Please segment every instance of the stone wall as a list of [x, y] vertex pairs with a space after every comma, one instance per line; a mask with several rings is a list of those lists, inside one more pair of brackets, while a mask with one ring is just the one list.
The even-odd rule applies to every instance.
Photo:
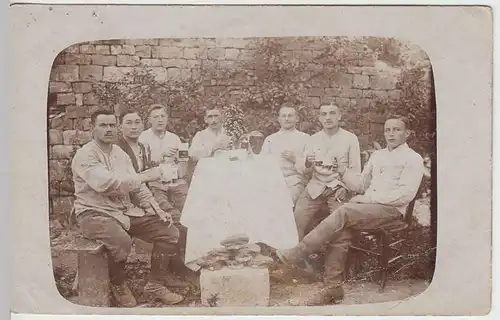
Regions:
[[[251, 48], [249, 39], [150, 39], [148, 40], [112, 40], [73, 45], [59, 54], [55, 60], [50, 77], [48, 92], [49, 130], [49, 161], [51, 212], [57, 215], [68, 213], [72, 204], [71, 183], [67, 180], [71, 158], [77, 148], [91, 139], [89, 115], [98, 107], [99, 102], [92, 92], [92, 83], [97, 82], [116, 82], [135, 67], [142, 66], [150, 67], [158, 81], [165, 81], [200, 76], [202, 69], [207, 67], [224, 69], [233, 67], [238, 61], [252, 59], [254, 53]], [[318, 107], [322, 102], [332, 101], [346, 108], [356, 106], [369, 112], [377, 98], [387, 99], [400, 97], [401, 92], [395, 88], [400, 70], [389, 67], [384, 63], [376, 60], [376, 55], [366, 54], [367, 47], [360, 43], [359, 54], [351, 54], [351, 60], [348, 67], [339, 69], [335, 74], [333, 83], [313, 79], [308, 94], [308, 107]], [[312, 62], [321, 53], [325, 46], [325, 41], [309, 40], [300, 41], [288, 41], [286, 54], [290, 57], [296, 57]], [[364, 126], [359, 139], [367, 142], [375, 132], [381, 132], [380, 120], [374, 114]], [[209, 95], [221, 91], [221, 85], [205, 78], [204, 94]], [[253, 79], [248, 79], [243, 85], [251, 86]], [[319, 66], [311, 64], [311, 69]]]

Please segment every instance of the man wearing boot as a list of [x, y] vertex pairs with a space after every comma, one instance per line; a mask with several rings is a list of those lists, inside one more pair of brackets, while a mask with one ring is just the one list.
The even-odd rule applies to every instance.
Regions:
[[406, 208], [416, 195], [423, 175], [424, 169], [422, 157], [409, 147], [406, 142], [410, 132], [408, 128], [408, 121], [405, 117], [393, 116], [386, 121], [384, 127], [384, 133], [387, 144], [385, 149], [374, 151], [361, 175], [339, 162], [337, 170], [342, 180], [348, 188], [361, 194], [354, 197], [347, 203], [339, 207], [303, 238], [299, 244], [292, 249], [278, 250], [276, 254], [280, 260], [288, 266], [292, 266], [301, 261], [303, 257], [319, 249], [322, 245], [329, 244], [325, 265], [324, 285], [320, 290], [301, 300], [294, 301], [295, 304], [306, 305], [323, 305], [333, 301], [341, 300], [344, 294], [342, 286], [345, 263], [352, 235], [351, 230], [369, 230], [391, 226], [397, 226], [404, 223], [402, 219]]
[[334, 169], [336, 165], [343, 165], [355, 172], [361, 173], [360, 145], [356, 135], [340, 127], [341, 111], [336, 105], [321, 105], [319, 112], [319, 121], [324, 129], [310, 136], [305, 147], [306, 156], [298, 162], [299, 171], [309, 172], [312, 176], [297, 201], [294, 212], [299, 239], [303, 238], [319, 210], [326, 204], [330, 214], [346, 200], [347, 192], [345, 185], [339, 178], [339, 174]]
[[173, 261], [173, 267], [177, 274], [184, 278], [193, 285], [197, 287], [198, 281], [198, 275], [185, 266], [183, 262], [187, 236], [187, 228], [180, 223], [181, 214], [185, 203], [188, 191], [188, 186], [185, 176], [187, 173], [187, 162], [179, 162], [179, 151], [181, 143], [181, 139], [175, 134], [167, 130], [167, 126], [169, 117], [168, 107], [161, 104], [154, 104], [149, 106], [148, 111], [148, 120], [152, 127], [142, 132], [137, 140], [150, 150], [151, 154], [150, 158], [152, 166], [157, 166], [163, 163], [167, 163], [175, 165], [179, 169], [177, 172], [178, 178], [169, 182], [159, 181], [154, 181], [148, 184], [149, 187], [154, 197], [159, 204], [160, 208], [172, 216], [174, 224], [180, 232], [179, 241], [179, 250], [178, 254], [180, 258]]
[[[128, 154], [137, 173], [139, 173], [152, 167], [151, 158], [151, 152], [149, 147], [137, 141], [144, 128], [142, 120], [138, 112], [132, 109], [127, 109], [122, 112], [119, 118], [119, 121], [122, 133], [118, 140], [117, 145]], [[171, 279], [168, 280], [169, 287], [181, 288], [185, 288], [189, 287], [189, 283], [182, 281], [179, 277], [185, 278], [189, 276], [193, 277], [191, 270], [185, 266], [182, 258], [185, 247], [185, 241], [187, 230], [181, 223], [176, 218], [174, 222], [175, 227], [179, 230], [179, 241], [177, 245], [177, 253], [171, 257], [170, 265], [170, 269], [173, 273], [167, 274]], [[172, 204], [165, 207], [170, 210], [174, 208]], [[149, 204], [147, 203], [142, 205], [147, 208]], [[177, 217], [181, 214], [173, 214]]]
[[[125, 280], [125, 264], [132, 245], [132, 236], [153, 244], [150, 278], [143, 291], [154, 299], [169, 305], [181, 302], [184, 297], [171, 291], [166, 287], [165, 275], [168, 281], [170, 259], [175, 253], [180, 232], [171, 223], [171, 216], [160, 208], [145, 183], [159, 179], [161, 172], [157, 167], [138, 174], [134, 169], [129, 156], [121, 149], [113, 144], [116, 140], [117, 120], [113, 112], [107, 111], [96, 111], [91, 117], [93, 139], [76, 152], [71, 165], [75, 189], [75, 198], [74, 207], [77, 221], [84, 237], [104, 243], [108, 254], [111, 288], [112, 294], [119, 306], [134, 307], [137, 303]], [[141, 208], [144, 204], [148, 204], [146, 209]]]

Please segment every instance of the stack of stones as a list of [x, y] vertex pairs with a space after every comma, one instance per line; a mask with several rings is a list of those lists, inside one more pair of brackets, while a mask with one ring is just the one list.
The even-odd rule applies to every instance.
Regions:
[[204, 256], [197, 260], [197, 264], [204, 269], [212, 271], [219, 270], [225, 267], [232, 269], [241, 269], [246, 267], [257, 268], [268, 268], [273, 262], [272, 258], [262, 255], [259, 245], [249, 243], [249, 236], [242, 234], [238, 234], [226, 238], [220, 242], [221, 247], [210, 251]]

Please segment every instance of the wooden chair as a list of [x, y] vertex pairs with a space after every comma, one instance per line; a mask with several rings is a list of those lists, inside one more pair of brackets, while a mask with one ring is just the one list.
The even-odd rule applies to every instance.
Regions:
[[[401, 248], [397, 248], [398, 245], [403, 245], [407, 237], [407, 232], [411, 227], [413, 220], [413, 214], [416, 198], [414, 198], [408, 205], [404, 217], [399, 221], [395, 221], [393, 224], [383, 228], [371, 230], [362, 230], [354, 239], [349, 249], [350, 251], [359, 252], [378, 257], [378, 259], [380, 270], [380, 287], [379, 291], [383, 291], [386, 285], [389, 265], [403, 256], [397, 255], [393, 258], [393, 251], [399, 252]], [[378, 248], [372, 249], [366, 247], [361, 244], [361, 239], [367, 239], [371, 237], [375, 238]], [[346, 264], [346, 275], [347, 275], [352, 264], [352, 252], [350, 252]], [[402, 233], [403, 235], [401, 239], [391, 242], [393, 237], [396, 233]]]

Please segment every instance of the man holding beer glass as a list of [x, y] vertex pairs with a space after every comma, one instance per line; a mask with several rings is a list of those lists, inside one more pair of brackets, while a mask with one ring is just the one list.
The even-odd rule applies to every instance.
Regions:
[[321, 105], [319, 112], [319, 120], [323, 129], [309, 138], [305, 148], [305, 157], [299, 163], [299, 170], [312, 173], [312, 177], [297, 201], [294, 212], [298, 233], [300, 240], [304, 237], [311, 222], [320, 208], [326, 203], [330, 213], [340, 206], [347, 196], [347, 190], [343, 182], [339, 179], [339, 175], [336, 171], [336, 167], [341, 164], [356, 172], [361, 172], [360, 148], [358, 138], [352, 133], [340, 128], [341, 113], [339, 107], [333, 105]]

